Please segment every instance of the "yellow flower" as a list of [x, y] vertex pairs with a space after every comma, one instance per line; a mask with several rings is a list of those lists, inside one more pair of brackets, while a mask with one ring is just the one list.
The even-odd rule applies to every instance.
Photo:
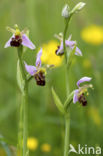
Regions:
[[97, 108], [93, 107], [91, 107], [90, 109], [89, 107], [88, 114], [97, 126], [100, 126], [102, 121], [101, 122], [101, 117], [99, 113], [99, 110]]
[[92, 26], [89, 26], [85, 28], [81, 31], [81, 36], [84, 41], [88, 43], [94, 44], [95, 45], [99, 45], [103, 43], [103, 27], [95, 25], [90, 25]]
[[42, 144], [41, 148], [42, 152], [50, 152], [51, 150], [51, 145], [46, 143], [44, 144]]
[[30, 137], [29, 139], [28, 137], [27, 143], [27, 147], [31, 150], [36, 150], [38, 146], [38, 140], [36, 138], [32, 137]]
[[83, 67], [87, 69], [91, 67], [91, 63], [90, 60], [86, 59], [84, 59], [83, 63]]
[[57, 41], [51, 40], [53, 41], [49, 41], [47, 44], [43, 44], [42, 48], [43, 46], [43, 52], [41, 57], [41, 61], [45, 64], [59, 66], [61, 65], [63, 58], [62, 56], [57, 56], [55, 53], [56, 49], [57, 50], [59, 43]]

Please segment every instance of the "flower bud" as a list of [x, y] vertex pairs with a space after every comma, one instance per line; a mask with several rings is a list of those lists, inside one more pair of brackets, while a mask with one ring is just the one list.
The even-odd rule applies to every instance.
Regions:
[[80, 2], [72, 9], [71, 13], [76, 13], [83, 9], [86, 4], [87, 3], [81, 2]]
[[70, 13], [70, 9], [68, 5], [69, 4], [66, 4], [63, 9], [62, 11], [62, 15], [64, 18], [68, 18], [70, 14], [69, 11]]

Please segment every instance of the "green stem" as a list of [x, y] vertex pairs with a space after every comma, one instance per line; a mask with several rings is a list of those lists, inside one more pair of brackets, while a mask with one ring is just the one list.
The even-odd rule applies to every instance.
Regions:
[[[19, 111], [21, 111], [17, 113], [19, 113], [19, 126], [18, 139], [18, 148], [17, 155], [18, 155], [22, 156], [23, 154], [22, 147], [23, 133], [23, 103], [22, 105], [23, 102], [21, 102], [19, 106], [20, 106]], [[23, 99], [21, 100], [23, 101]]]
[[28, 121], [27, 123], [28, 119], [28, 115], [26, 114], [28, 114], [27, 110], [29, 109], [27, 109], [28, 103], [28, 86], [26, 86], [24, 91], [23, 98], [23, 102], [24, 114], [23, 121], [24, 119], [23, 128], [24, 126], [23, 131], [23, 156], [26, 156], [28, 151], [27, 147], [27, 143], [28, 131]]
[[[65, 138], [64, 151], [64, 156], [68, 156], [69, 154], [68, 155], [69, 149], [69, 143], [70, 129], [70, 110], [69, 111], [66, 113], [65, 118]], [[66, 66], [66, 92], [68, 97], [69, 92], [69, 88], [68, 75], [68, 71]], [[69, 106], [69, 110], [70, 108]]]
[[69, 86], [69, 82], [68, 79], [69, 81], [68, 72], [68, 68], [66, 64], [66, 72], [65, 70], [66, 74], [65, 72], [66, 76], [66, 94], [67, 98], [70, 92]]
[[67, 117], [66, 115], [65, 118], [65, 141], [64, 148], [65, 146], [64, 151], [64, 156], [68, 156], [69, 154], [68, 155], [69, 151], [69, 136], [70, 132], [69, 134], [70, 128], [70, 121], [69, 112]]
[[17, 49], [18, 51], [18, 59], [20, 63], [20, 68], [23, 79], [25, 82], [26, 84], [26, 76], [24, 70], [25, 72], [24, 68], [24, 64], [22, 60], [23, 47], [21, 46]]
[[70, 14], [69, 18], [66, 18], [65, 21], [65, 27], [63, 35], [63, 46], [65, 57], [65, 62], [67, 65], [67, 56], [65, 42], [66, 36], [68, 28], [69, 22], [72, 16], [72, 14]]
[[22, 89], [21, 91], [22, 101], [20, 105], [20, 112], [19, 127], [19, 131], [18, 135], [19, 133], [18, 137], [19, 149], [20, 156], [26, 156], [28, 151], [27, 146], [28, 129], [27, 115], [29, 113], [27, 113], [28, 97], [28, 84], [26, 78], [26, 76], [24, 70], [24, 66], [22, 58], [22, 46], [18, 48], [18, 58], [20, 67], [20, 71], [22, 76], [23, 81], [21, 81]]
[[[65, 26], [63, 37], [63, 45], [65, 57], [65, 62], [66, 72], [65, 70], [66, 74], [66, 91], [67, 97], [70, 91], [69, 90], [68, 73], [67, 58], [67, 54], [65, 42], [66, 38], [67, 31], [68, 29], [68, 25], [70, 20], [70, 16], [68, 19], [65, 19], [65, 23], [66, 21]], [[69, 148], [69, 143], [70, 129], [69, 131], [70, 127], [70, 110], [67, 114], [66, 112], [65, 119], [65, 137], [64, 152], [64, 156], [68, 156]]]
[[67, 56], [65, 43], [66, 35], [68, 28], [69, 19], [65, 19], [65, 27], [63, 37], [63, 46], [65, 57], [65, 62], [67, 65]]

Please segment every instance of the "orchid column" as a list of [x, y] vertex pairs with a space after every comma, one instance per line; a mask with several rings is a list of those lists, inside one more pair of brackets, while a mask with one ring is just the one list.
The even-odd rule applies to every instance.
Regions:
[[28, 82], [26, 77], [24, 65], [23, 58], [23, 46], [25, 46], [33, 50], [35, 49], [35, 45], [31, 42], [25, 33], [26, 33], [26, 30], [25, 30], [21, 32], [20, 31], [17, 25], [15, 25], [16, 30], [8, 27], [8, 31], [12, 32], [13, 34], [11, 38], [9, 40], [5, 45], [5, 48], [10, 47], [16, 47], [17, 49], [18, 56], [17, 67], [17, 80], [20, 91], [22, 98], [20, 105], [19, 113], [20, 111], [19, 120], [19, 124], [18, 141], [18, 148], [17, 155], [24, 156], [28, 156], [29, 154], [27, 147], [28, 128], [28, 115], [27, 111], [28, 99]]

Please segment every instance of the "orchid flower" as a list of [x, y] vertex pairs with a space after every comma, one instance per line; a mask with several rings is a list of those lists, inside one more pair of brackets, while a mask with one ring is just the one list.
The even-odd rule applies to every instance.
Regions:
[[37, 85], [44, 86], [45, 84], [45, 72], [46, 74], [45, 68], [41, 67], [41, 62], [42, 48], [41, 48], [37, 55], [36, 60], [36, 66], [28, 65], [27, 64], [25, 61], [25, 68], [28, 73], [35, 78]]
[[19, 29], [17, 25], [15, 25], [15, 28], [17, 29], [13, 29], [9, 27], [7, 28], [8, 30], [9, 31], [13, 33], [12, 37], [7, 41], [4, 47], [6, 48], [11, 46], [14, 47], [19, 47], [21, 45], [25, 46], [33, 50], [36, 48], [35, 46], [30, 40], [25, 33], [25, 30], [21, 31]]
[[[64, 53], [63, 45], [63, 41], [62, 37], [61, 37], [57, 35], [56, 36], [57, 38], [61, 40], [61, 42], [60, 47], [59, 45], [56, 51], [56, 54], [59, 55], [63, 55]], [[72, 41], [71, 39], [71, 35], [66, 41], [65, 39], [65, 43], [66, 47], [68, 47], [72, 49], [74, 49], [75, 45], [76, 45], [76, 41]], [[82, 56], [82, 54], [81, 50], [77, 47], [76, 48], [75, 55]]]
[[88, 82], [91, 81], [92, 78], [88, 77], [83, 77], [77, 82], [78, 90], [77, 88], [74, 92], [73, 101], [73, 103], [79, 102], [84, 106], [88, 105], [87, 104], [87, 101], [85, 97], [85, 93], [87, 93], [88, 96], [88, 94], [87, 89], [90, 88], [94, 87], [90, 84], [88, 85], [84, 85], [80, 87], [80, 84], [84, 82]]

